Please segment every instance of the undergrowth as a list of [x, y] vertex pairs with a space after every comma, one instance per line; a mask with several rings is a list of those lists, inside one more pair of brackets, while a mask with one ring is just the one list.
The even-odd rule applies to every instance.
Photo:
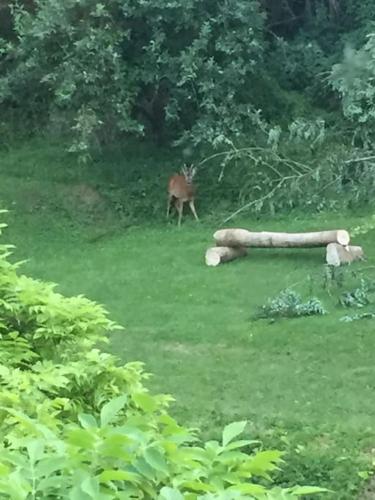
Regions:
[[343, 292], [339, 298], [339, 302], [342, 306], [347, 307], [354, 307], [361, 308], [369, 305], [373, 303], [373, 299], [372, 295], [375, 291], [375, 283], [367, 279], [361, 278], [360, 281], [359, 286], [349, 291]]
[[[165, 222], [168, 177], [179, 171], [186, 160], [191, 161], [197, 166], [196, 185], [196, 204], [198, 215], [205, 220], [219, 223], [243, 215], [253, 214], [257, 216], [286, 214], [302, 210], [306, 213], [343, 210], [371, 206], [373, 198], [369, 189], [372, 185], [373, 159], [361, 159], [361, 153], [337, 146], [329, 140], [322, 150], [311, 153], [308, 141], [298, 148], [282, 145], [275, 149], [266, 144], [262, 147], [247, 145], [237, 145], [213, 154], [206, 150], [192, 150], [188, 153], [179, 148], [174, 150], [157, 148], [146, 142], [127, 141], [126, 146], [103, 150], [89, 165], [77, 165], [76, 159], [64, 151], [63, 144], [46, 138], [15, 145], [9, 150], [1, 153], [2, 169], [0, 173], [3, 187], [0, 193], [9, 208], [14, 203], [27, 212], [43, 211], [56, 212], [67, 219], [96, 224], [98, 219], [117, 220], [126, 227], [132, 224]], [[13, 192], [13, 179], [24, 175], [29, 177], [29, 183], [19, 182], [18, 192]], [[80, 195], [80, 189], [96, 193], [91, 197]], [[184, 219], [191, 217], [186, 208]], [[369, 220], [369, 227], [374, 222]]]

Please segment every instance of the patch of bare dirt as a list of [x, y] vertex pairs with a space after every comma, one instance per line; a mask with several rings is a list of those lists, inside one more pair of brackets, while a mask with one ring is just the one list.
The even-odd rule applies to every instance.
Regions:
[[190, 355], [197, 351], [197, 347], [193, 345], [189, 344], [185, 344], [176, 342], [169, 342], [162, 345], [162, 349], [167, 352], [183, 354]]
[[38, 189], [28, 187], [26, 188], [21, 188], [21, 192], [17, 196], [17, 201], [13, 202], [27, 212], [33, 212], [41, 209], [44, 207], [45, 201], [41, 193]]
[[64, 190], [66, 193], [68, 198], [76, 205], [80, 205], [93, 210], [105, 206], [105, 201], [101, 194], [100, 194], [98, 190], [87, 184], [83, 183], [71, 186], [66, 186]]
[[358, 500], [375, 500], [375, 477], [373, 476], [368, 482], [363, 492], [358, 496]]

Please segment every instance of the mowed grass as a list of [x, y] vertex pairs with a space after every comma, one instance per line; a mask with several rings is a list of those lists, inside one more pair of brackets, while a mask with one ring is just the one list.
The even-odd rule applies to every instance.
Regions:
[[[17, 244], [16, 258], [29, 258], [23, 269], [32, 276], [60, 283], [59, 290], [69, 295], [82, 293], [106, 306], [112, 317], [124, 326], [124, 331], [112, 335], [110, 349], [124, 361], [142, 360], [154, 375], [150, 384], [154, 390], [172, 394], [176, 399], [173, 411], [184, 423], [202, 427], [208, 435], [214, 436], [224, 424], [237, 419], [249, 419], [254, 432], [264, 438], [271, 428], [278, 428], [269, 443], [288, 449], [288, 441], [278, 443], [280, 436], [289, 436], [294, 452], [299, 445], [316, 447], [319, 474], [329, 486], [331, 479], [324, 476], [324, 467], [341, 467], [339, 460], [370, 458], [375, 429], [374, 387], [375, 383], [374, 348], [374, 322], [343, 323], [338, 320], [347, 312], [337, 306], [335, 298], [327, 295], [323, 288], [323, 250], [253, 250], [246, 259], [215, 268], [205, 268], [203, 257], [214, 228], [206, 225], [185, 224], [180, 231], [176, 227], [136, 228], [116, 233], [97, 242], [91, 242], [87, 229], [70, 237], [59, 228], [59, 221], [41, 231], [29, 220], [13, 221], [6, 238]], [[284, 320], [273, 323], [251, 320], [256, 308], [280, 290], [292, 284], [307, 297], [312, 293], [322, 298], [329, 312], [325, 317]], [[241, 221], [243, 227], [302, 230], [308, 227], [307, 220], [259, 223]], [[332, 226], [344, 222], [332, 218], [332, 222], [321, 220], [309, 223], [309, 229]], [[371, 235], [360, 239], [373, 259]], [[331, 462], [327, 464], [320, 463], [328, 452]], [[359, 470], [350, 469], [355, 483]]]
[[[280, 481], [286, 480], [325, 485], [336, 489], [332, 498], [355, 498], [360, 478], [370, 466], [375, 445], [375, 407], [374, 320], [343, 323], [340, 318], [349, 312], [337, 305], [337, 291], [333, 283], [331, 295], [324, 287], [324, 249], [288, 250], [253, 249], [247, 258], [214, 268], [204, 266], [204, 251], [210, 244], [217, 225], [207, 221], [197, 225], [188, 215], [180, 230], [172, 223], [127, 227], [115, 224], [106, 234], [108, 221], [96, 220], [95, 224], [70, 222], [60, 211], [41, 210], [24, 211], [21, 199], [17, 198], [17, 189], [38, 181], [4, 169], [1, 175], [0, 195], [8, 205], [14, 196], [15, 207], [6, 218], [10, 225], [3, 239], [16, 245], [15, 258], [28, 259], [22, 270], [33, 277], [59, 283], [59, 291], [69, 295], [82, 293], [106, 306], [112, 318], [124, 326], [124, 330], [112, 335], [109, 349], [123, 361], [142, 360], [153, 375], [149, 385], [153, 390], [172, 394], [176, 399], [172, 411], [185, 424], [201, 427], [207, 436], [216, 436], [222, 426], [233, 420], [247, 419], [252, 437], [260, 437], [267, 446], [276, 446], [285, 450], [287, 465]], [[326, 316], [283, 320], [272, 323], [252, 319], [259, 305], [291, 285], [305, 297], [318, 296], [329, 311]], [[361, 217], [332, 214], [255, 220], [251, 218], [234, 221], [234, 225], [255, 230], [304, 231], [338, 227], [351, 228], [361, 223]], [[368, 260], [346, 271], [344, 289], [358, 285], [359, 281], [351, 272], [366, 267], [369, 275], [375, 256], [375, 232], [370, 232], [355, 241], [366, 249]], [[40, 181], [43, 196], [48, 197], [44, 184]]]
[[[112, 349], [124, 360], [141, 359], [154, 375], [154, 384], [158, 389], [172, 393], [183, 408], [183, 415], [192, 423], [205, 424], [213, 408], [221, 413], [224, 420], [240, 417], [259, 418], [263, 416], [309, 422], [367, 426], [372, 424], [375, 410], [371, 396], [373, 384], [363, 384], [364, 379], [371, 380], [375, 374], [373, 359], [374, 337], [374, 324], [370, 321], [343, 323], [338, 320], [348, 311], [337, 307], [323, 289], [324, 275], [324, 250], [252, 250], [248, 258], [216, 268], [205, 267], [203, 258], [214, 228], [190, 223], [179, 230], [174, 227], [129, 229], [93, 243], [85, 241], [83, 228], [81, 239], [60, 234], [58, 228], [51, 228], [42, 234], [24, 229], [18, 233], [14, 223], [7, 236], [17, 247], [16, 257], [29, 259], [23, 269], [32, 276], [60, 283], [59, 289], [66, 294], [82, 293], [106, 306], [114, 319], [124, 326], [125, 330], [112, 336]], [[307, 294], [311, 291], [322, 298], [329, 312], [328, 316], [286, 320], [271, 324], [266, 321], [251, 321], [257, 307], [289, 285]], [[305, 223], [278, 222], [276, 229], [286, 229], [303, 230]], [[260, 228], [260, 223], [244, 222], [242, 226]], [[267, 222], [268, 229], [275, 226]]]

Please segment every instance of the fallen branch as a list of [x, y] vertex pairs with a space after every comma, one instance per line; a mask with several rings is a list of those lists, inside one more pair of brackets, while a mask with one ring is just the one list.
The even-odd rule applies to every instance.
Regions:
[[305, 233], [288, 233], [266, 232], [252, 232], [242, 229], [223, 229], [215, 232], [214, 237], [215, 241], [218, 246], [233, 247], [261, 247], [266, 248], [307, 247], [319, 247], [326, 246], [331, 243], [337, 243], [343, 246], [349, 245], [350, 237], [347, 231], [343, 230], [335, 230]]
[[331, 243], [327, 245], [326, 254], [326, 260], [327, 264], [337, 267], [343, 264], [349, 264], [355, 261], [365, 259], [364, 253], [362, 247], [358, 246], [343, 246], [337, 243]]
[[234, 248], [222, 246], [218, 246], [207, 249], [205, 256], [205, 261], [207, 266], [211, 266], [216, 267], [221, 263], [230, 261], [247, 255], [247, 249], [239, 247], [238, 248]]
[[375, 160], [375, 156], [374, 155], [370, 155], [372, 156], [362, 157], [355, 158], [348, 160], [344, 161], [345, 164], [348, 164], [358, 162], [373, 160]]
[[[312, 176], [318, 170], [312, 166], [306, 165], [300, 162], [279, 155], [278, 152], [270, 148], [262, 148], [258, 146], [238, 148], [232, 142], [231, 149], [213, 154], [203, 159], [197, 166], [201, 168], [205, 163], [222, 158], [220, 164], [221, 168], [218, 178], [219, 183], [224, 176], [224, 171], [230, 162], [240, 159], [245, 160], [250, 160], [255, 166], [260, 164], [275, 175], [274, 179], [269, 180], [271, 187], [269, 191], [264, 195], [247, 203], [226, 218], [222, 223], [226, 223], [240, 213], [255, 205], [261, 205], [267, 200], [271, 198], [285, 183], [301, 181], [307, 177]], [[279, 169], [281, 165], [283, 169]], [[287, 170], [284, 174], [285, 169]]]
[[299, 180], [304, 177], [311, 175], [311, 172], [306, 172], [299, 175], [292, 175], [283, 177], [276, 185], [276, 186], [263, 196], [245, 204], [230, 215], [225, 219], [224, 218], [223, 224], [229, 221], [242, 212], [246, 210], [255, 205], [262, 203], [273, 196], [276, 191], [282, 187], [285, 182], [293, 180]]

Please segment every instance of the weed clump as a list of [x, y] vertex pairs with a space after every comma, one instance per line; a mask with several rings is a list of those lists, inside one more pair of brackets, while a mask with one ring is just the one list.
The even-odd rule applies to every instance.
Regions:
[[299, 294], [292, 290], [287, 289], [282, 291], [275, 297], [267, 301], [267, 303], [260, 307], [255, 316], [256, 319], [270, 319], [274, 320], [280, 318], [291, 318], [304, 316], [321, 315], [326, 314], [326, 310], [320, 300], [314, 297], [305, 302], [304, 302]]

